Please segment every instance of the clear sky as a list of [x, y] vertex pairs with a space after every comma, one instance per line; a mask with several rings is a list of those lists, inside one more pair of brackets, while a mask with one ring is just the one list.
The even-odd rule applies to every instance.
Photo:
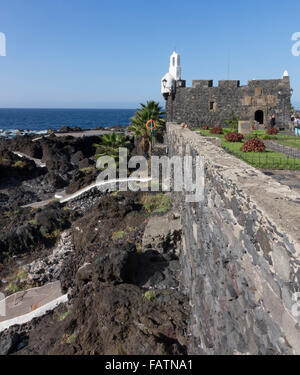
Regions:
[[149, 98], [163, 102], [160, 92], [160, 79], [168, 71], [170, 54], [175, 46], [181, 57], [184, 78], [190, 86], [192, 79], [228, 79], [228, 62], [230, 59], [230, 79], [240, 79], [243, 85], [250, 79], [280, 78], [286, 68], [289, 72], [294, 92], [293, 102], [300, 107], [300, 57], [292, 56], [292, 34], [300, 31], [300, 2], [296, 0], [216, 0], [210, 1], [196, 0], [8, 0], [0, 0], [0, 32], [5, 33], [7, 40], [7, 57], [0, 57], [0, 107], [85, 108], [134, 108]]

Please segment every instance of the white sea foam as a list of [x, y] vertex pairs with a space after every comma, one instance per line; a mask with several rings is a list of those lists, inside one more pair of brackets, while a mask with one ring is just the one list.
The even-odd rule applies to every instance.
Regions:
[[0, 137], [11, 138], [16, 136], [17, 135], [34, 134], [41, 135], [46, 134], [49, 132], [46, 130], [32, 130], [26, 129], [28, 130], [10, 129], [5, 129], [7, 130], [0, 129]]

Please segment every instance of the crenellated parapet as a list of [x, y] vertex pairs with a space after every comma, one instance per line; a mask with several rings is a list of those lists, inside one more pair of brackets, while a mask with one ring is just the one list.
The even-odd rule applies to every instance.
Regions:
[[186, 82], [181, 79], [181, 67], [176, 65], [181, 60], [177, 60], [177, 54], [171, 56], [169, 73], [164, 76], [162, 80], [162, 93], [166, 101], [166, 120], [179, 123], [184, 122], [193, 128], [205, 125], [210, 127], [221, 126], [226, 126], [226, 120], [230, 120], [234, 117], [238, 117], [241, 120], [251, 122], [265, 127], [269, 126], [270, 117], [274, 115], [276, 119], [276, 127], [282, 129], [290, 128], [292, 125], [290, 116], [291, 96], [290, 78], [286, 70], [281, 79], [256, 80], [257, 79], [249, 80], [247, 85], [241, 85], [240, 80], [220, 80], [216, 86], [213, 80], [192, 80], [192, 87], [187, 87]]

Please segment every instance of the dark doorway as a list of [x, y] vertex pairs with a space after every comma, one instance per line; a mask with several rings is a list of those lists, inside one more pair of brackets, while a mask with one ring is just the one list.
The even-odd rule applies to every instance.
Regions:
[[255, 122], [256, 120], [259, 124], [263, 124], [264, 122], [264, 114], [262, 110], [259, 110], [255, 112]]

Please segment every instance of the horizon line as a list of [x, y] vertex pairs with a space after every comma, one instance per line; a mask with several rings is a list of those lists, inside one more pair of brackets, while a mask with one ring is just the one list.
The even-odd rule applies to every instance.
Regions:
[[113, 110], [136, 110], [136, 108], [116, 108], [118, 107], [108, 108], [110, 107], [103, 108], [81, 107], [0, 107], [0, 111], [2, 109], [56, 109], [54, 110], [60, 109], [67, 110], [65, 109], [72, 110]]

